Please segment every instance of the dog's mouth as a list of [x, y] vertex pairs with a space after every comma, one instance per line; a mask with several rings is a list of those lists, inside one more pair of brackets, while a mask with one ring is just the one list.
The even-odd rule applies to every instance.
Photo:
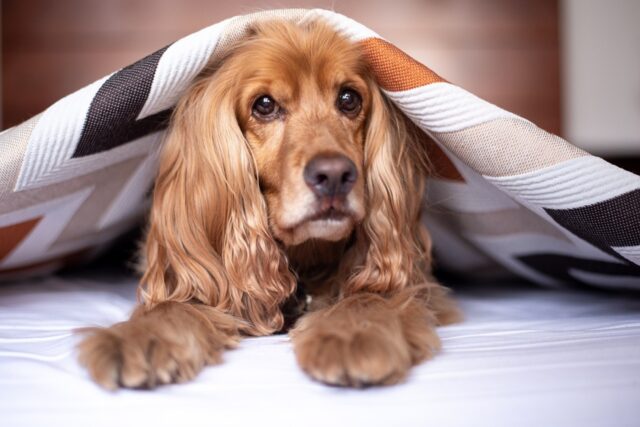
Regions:
[[300, 200], [298, 204], [290, 202], [281, 204], [289, 205], [291, 209], [283, 209], [279, 210], [280, 215], [271, 217], [270, 225], [274, 236], [286, 246], [294, 246], [302, 243], [310, 239], [335, 242], [346, 238], [352, 233], [354, 228], [364, 219], [364, 213], [363, 202], [355, 195], [350, 194], [348, 198], [340, 195], [329, 197], [308, 197], [304, 200]]
[[285, 229], [289, 237], [287, 244], [299, 244], [309, 239], [318, 239], [330, 241], [337, 241], [342, 239], [349, 235], [356, 220], [355, 214], [343, 208], [332, 206], [317, 209], [317, 210], [299, 221], [292, 226]]
[[344, 210], [340, 209], [331, 206], [317, 212], [306, 219], [302, 222], [323, 221], [331, 221], [340, 222], [349, 219], [350, 214]]

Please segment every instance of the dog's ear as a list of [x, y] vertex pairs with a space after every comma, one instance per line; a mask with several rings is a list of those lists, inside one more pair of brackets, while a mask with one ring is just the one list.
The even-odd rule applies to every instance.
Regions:
[[145, 245], [146, 265], [139, 296], [150, 306], [166, 300], [183, 301], [197, 301], [214, 306], [249, 321], [246, 333], [267, 334], [280, 329], [283, 322], [280, 305], [295, 289], [295, 281], [285, 257], [271, 236], [268, 226], [266, 205], [260, 192], [254, 162], [248, 145], [237, 123], [234, 109], [233, 76], [218, 73], [195, 82], [176, 107], [160, 159]]
[[410, 284], [415, 285], [430, 283], [431, 244], [429, 236], [420, 219], [425, 180], [428, 167], [425, 150], [421, 145], [420, 131], [384, 97], [377, 86], [372, 83], [370, 92], [372, 96], [365, 141], [365, 185], [368, 202], [367, 213], [359, 231], [360, 236], [352, 253], [363, 258], [353, 261], [363, 266], [349, 280], [345, 289], [349, 293], [363, 290], [386, 293], [399, 290]]

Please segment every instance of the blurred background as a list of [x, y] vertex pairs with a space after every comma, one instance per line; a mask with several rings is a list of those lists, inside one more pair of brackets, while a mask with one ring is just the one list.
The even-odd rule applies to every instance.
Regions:
[[506, 109], [514, 112], [590, 151], [631, 170], [640, 170], [640, 0], [628, 0], [257, 0], [222, 1], [204, 0], [2, 0], [0, 4], [1, 22], [1, 117], [3, 129], [15, 125], [39, 112], [61, 97], [164, 46], [185, 35], [226, 18], [263, 9], [280, 7], [327, 8], [345, 14], [369, 27], [450, 81]]

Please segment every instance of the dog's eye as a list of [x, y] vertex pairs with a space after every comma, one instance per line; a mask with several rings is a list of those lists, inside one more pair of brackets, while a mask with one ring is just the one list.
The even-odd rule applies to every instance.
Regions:
[[263, 120], [269, 120], [274, 119], [277, 115], [279, 111], [279, 106], [275, 100], [271, 97], [267, 95], [260, 95], [254, 102], [252, 109], [252, 113], [254, 116]]
[[357, 92], [352, 89], [345, 88], [341, 90], [338, 96], [337, 101], [337, 106], [339, 110], [345, 114], [352, 116], [356, 115], [360, 110], [362, 102], [361, 96]]

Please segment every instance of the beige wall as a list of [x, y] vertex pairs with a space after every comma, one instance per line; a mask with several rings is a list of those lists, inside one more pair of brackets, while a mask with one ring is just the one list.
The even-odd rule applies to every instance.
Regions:
[[561, 23], [563, 70], [563, 126], [567, 139], [593, 153], [604, 155], [640, 155], [640, 0], [562, 0]]

